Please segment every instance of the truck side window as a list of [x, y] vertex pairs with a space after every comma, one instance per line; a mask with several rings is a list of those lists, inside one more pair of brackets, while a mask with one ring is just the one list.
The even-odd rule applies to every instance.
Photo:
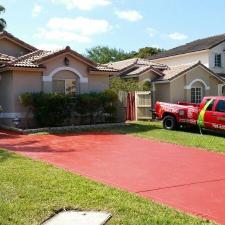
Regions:
[[225, 113], [225, 100], [219, 100], [218, 105], [217, 103], [216, 110], [217, 112], [221, 112]]
[[[213, 100], [207, 108], [206, 111], [212, 111], [212, 110], [215, 100]], [[207, 105], [207, 101], [208, 102], [212, 99], [207, 99], [206, 102]]]

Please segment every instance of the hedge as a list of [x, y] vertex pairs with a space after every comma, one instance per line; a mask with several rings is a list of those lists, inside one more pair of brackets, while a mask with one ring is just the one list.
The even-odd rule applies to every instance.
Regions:
[[31, 111], [33, 115], [38, 127], [51, 127], [71, 125], [78, 124], [91, 124], [105, 122], [115, 122], [116, 109], [115, 104], [117, 100], [117, 95], [112, 91], [108, 90], [100, 93], [94, 93], [84, 94], [73, 96], [65, 94], [45, 93], [42, 92], [38, 93], [25, 93], [20, 96], [20, 101], [22, 105], [28, 108], [28, 112]]

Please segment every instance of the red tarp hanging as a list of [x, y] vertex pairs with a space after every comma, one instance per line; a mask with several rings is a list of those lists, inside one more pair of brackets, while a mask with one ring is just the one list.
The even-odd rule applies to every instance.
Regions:
[[132, 121], [135, 120], [135, 93], [133, 92], [129, 92], [127, 96], [127, 105], [126, 116], [126, 120]]

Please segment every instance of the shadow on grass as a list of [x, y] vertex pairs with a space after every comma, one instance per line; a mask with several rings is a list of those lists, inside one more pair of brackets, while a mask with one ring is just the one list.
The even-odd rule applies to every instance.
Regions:
[[0, 163], [1, 163], [9, 159], [15, 158], [15, 155], [13, 153], [6, 150], [0, 149]]
[[150, 123], [150, 122], [147, 124], [135, 123], [131, 123], [126, 126], [122, 127], [112, 128], [110, 131], [123, 134], [127, 134], [138, 133], [147, 132], [155, 130], [163, 130], [163, 129], [160, 124], [161, 123], [155, 124], [157, 123]]
[[181, 127], [178, 129], [174, 131], [169, 131], [164, 129], [161, 122], [150, 122], [148, 123], [131, 123], [127, 126], [122, 127], [118, 128], [112, 128], [112, 132], [123, 134], [128, 134], [143, 133], [152, 131], [156, 130], [160, 130], [165, 133], [170, 132], [177, 132], [189, 134], [200, 134], [208, 136], [225, 137], [225, 134], [223, 133], [219, 133], [215, 131], [207, 130], [200, 130], [197, 126], [195, 127], [188, 127], [190, 128], [185, 127]]

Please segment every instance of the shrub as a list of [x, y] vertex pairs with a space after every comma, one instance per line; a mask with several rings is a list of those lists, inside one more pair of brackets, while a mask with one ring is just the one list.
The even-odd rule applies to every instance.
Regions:
[[[90, 123], [96, 123], [97, 120], [102, 121], [115, 121], [116, 108], [114, 103], [117, 101], [117, 94], [114, 92], [110, 90], [106, 90], [106, 91], [99, 93], [82, 94], [75, 97], [74, 106], [74, 111], [80, 115], [82, 117], [89, 117], [90, 121]], [[111, 108], [110, 110], [108, 109]]]
[[130, 92], [137, 91], [143, 91], [145, 87], [144, 87], [142, 83], [137, 81], [138, 80], [132, 79], [123, 79], [118, 77], [114, 77], [110, 79], [110, 89], [115, 92], [118, 93], [120, 91]]
[[71, 121], [76, 117], [76, 119], [81, 121], [82, 124], [87, 123], [92, 123], [108, 121], [115, 121], [116, 110], [115, 103], [117, 100], [117, 94], [110, 90], [99, 93], [82, 94], [72, 97], [71, 95], [46, 93], [25, 93], [20, 96], [20, 101], [22, 105], [29, 108], [32, 112], [37, 123], [39, 127], [49, 127], [67, 125], [71, 125]]
[[41, 93], [25, 93], [20, 96], [20, 101], [22, 105], [30, 108], [34, 115], [34, 117], [40, 127], [53, 126], [58, 126], [62, 125], [65, 121], [67, 119], [70, 117], [72, 107], [71, 106], [72, 102], [72, 98], [71, 97], [67, 95], [55, 94], [48, 94], [40, 92]]

